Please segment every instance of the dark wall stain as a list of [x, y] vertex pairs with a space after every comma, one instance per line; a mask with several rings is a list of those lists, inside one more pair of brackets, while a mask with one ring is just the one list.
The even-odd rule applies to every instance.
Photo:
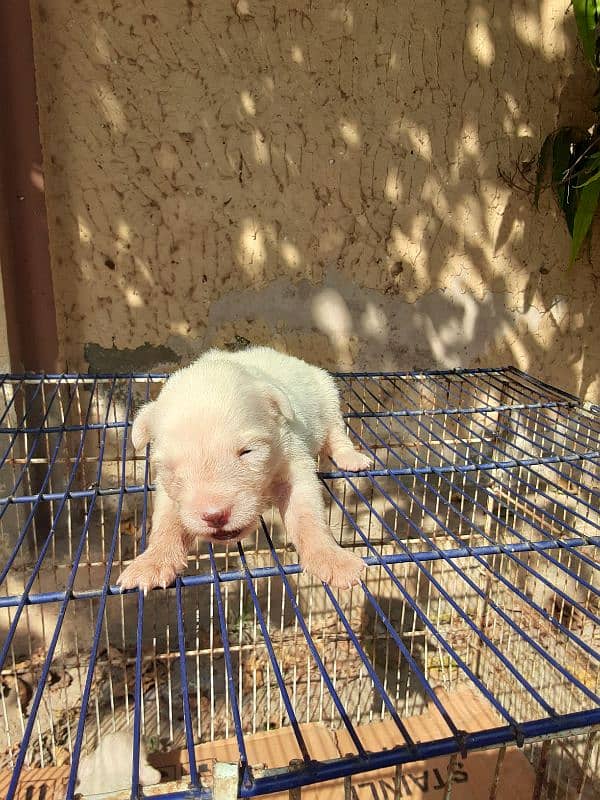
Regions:
[[173, 363], [180, 364], [181, 357], [172, 349], [163, 345], [155, 346], [147, 343], [134, 349], [125, 348], [121, 349], [114, 347], [106, 348], [94, 343], [86, 343], [84, 347], [84, 357], [88, 365], [88, 373], [115, 373], [146, 372], [150, 371], [158, 365]]
[[242, 336], [236, 334], [233, 341], [225, 343], [223, 346], [223, 349], [232, 352], [248, 349], [252, 344], [249, 340]]

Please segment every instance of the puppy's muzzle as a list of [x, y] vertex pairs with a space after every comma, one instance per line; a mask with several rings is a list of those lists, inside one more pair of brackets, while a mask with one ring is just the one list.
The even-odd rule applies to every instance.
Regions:
[[206, 509], [201, 515], [202, 519], [207, 523], [210, 528], [219, 530], [225, 526], [229, 520], [231, 515], [231, 508], [225, 509]]
[[226, 530], [214, 530], [209, 534], [211, 539], [215, 541], [229, 541], [233, 539], [237, 538], [242, 534], [242, 530], [224, 531]]

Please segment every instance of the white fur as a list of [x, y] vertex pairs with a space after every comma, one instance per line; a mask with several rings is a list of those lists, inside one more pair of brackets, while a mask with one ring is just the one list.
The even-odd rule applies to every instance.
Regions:
[[[103, 737], [98, 746], [90, 755], [82, 758], [79, 765], [76, 792], [86, 798], [101, 797], [131, 788], [131, 782], [133, 755], [133, 739], [131, 731], [116, 731]], [[148, 764], [145, 744], [140, 740], [139, 767], [139, 781], [142, 786], [157, 784], [161, 779], [160, 772]]]
[[315, 458], [321, 451], [331, 456], [342, 470], [366, 469], [370, 459], [355, 450], [345, 433], [336, 386], [328, 372], [266, 347], [256, 347], [234, 354], [211, 349], [190, 366], [173, 374], [162, 390], [158, 399], [141, 409], [132, 428], [132, 441], [137, 450], [152, 442], [151, 454], [157, 475], [153, 526], [148, 548], [123, 573], [118, 581], [122, 588], [167, 586], [187, 563], [187, 555], [195, 536], [211, 542], [236, 541], [254, 532], [259, 515], [276, 502], [287, 530], [305, 569], [321, 579], [339, 586], [349, 586], [360, 579], [363, 563], [357, 556], [338, 547], [326, 524], [323, 500], [315, 471]]

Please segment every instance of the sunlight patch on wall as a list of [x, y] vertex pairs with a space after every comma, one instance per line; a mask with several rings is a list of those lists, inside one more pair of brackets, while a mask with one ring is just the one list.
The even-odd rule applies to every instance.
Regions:
[[342, 119], [340, 122], [339, 127], [341, 135], [347, 145], [352, 148], [355, 149], [359, 148], [361, 143], [361, 138], [356, 124], [346, 119]]
[[187, 337], [190, 333], [191, 327], [189, 323], [185, 321], [179, 321], [181, 322], [171, 323], [169, 327], [172, 333], [182, 336]]
[[140, 308], [144, 306], [144, 302], [137, 289], [127, 287], [124, 292], [126, 300], [128, 304], [131, 308]]
[[337, 363], [341, 369], [353, 362], [350, 345], [350, 337], [352, 333], [352, 317], [345, 300], [339, 292], [333, 289], [324, 289], [316, 294], [312, 302], [312, 317], [317, 327], [321, 332], [326, 334], [335, 353]]
[[87, 222], [84, 221], [81, 216], [78, 216], [77, 221], [78, 227], [79, 239], [80, 243], [91, 244], [92, 240], [92, 234]]
[[353, 10], [349, 7], [347, 3], [339, 3], [331, 12], [331, 18], [334, 20], [342, 23], [345, 33], [350, 34], [352, 33], [354, 26], [354, 15]]
[[487, 19], [487, 14], [480, 8], [476, 8], [472, 21], [467, 30], [467, 40], [470, 52], [473, 58], [480, 66], [488, 68], [491, 67], [495, 59], [495, 48], [492, 35]]
[[95, 24], [93, 25], [94, 31], [94, 42], [97, 53], [98, 60], [105, 64], [111, 64], [111, 48], [107, 32], [102, 28]]
[[289, 241], [283, 241], [280, 246], [280, 252], [283, 259], [287, 266], [291, 268], [299, 268], [302, 264], [302, 257], [297, 247]]
[[238, 261], [248, 274], [254, 277], [262, 274], [262, 269], [259, 269], [265, 264], [266, 258], [266, 251], [264, 235], [257, 222], [251, 218], [247, 218], [242, 221], [239, 239], [238, 254]]
[[266, 137], [262, 131], [258, 129], [254, 129], [253, 136], [253, 141], [254, 155], [256, 163], [261, 166], [267, 166], [270, 162], [270, 154], [268, 145], [266, 141]]
[[571, 4], [566, 2], [564, 9], [559, 7], [554, 2], [541, 2], [535, 5], [535, 10], [514, 4], [514, 30], [517, 38], [528, 48], [535, 48], [545, 60], [551, 63], [565, 57], [567, 53], [572, 47], [569, 34], [569, 26], [564, 24], [565, 20], [565, 13]]
[[410, 288], [407, 292], [407, 296], [414, 297], [420, 292], [428, 288], [430, 284], [430, 277], [426, 258], [421, 258], [422, 250], [422, 243], [429, 221], [428, 214], [416, 214], [410, 224], [410, 233], [405, 232], [399, 225], [392, 226], [391, 235], [388, 245], [388, 253], [393, 259], [402, 261], [410, 265], [411, 275]]
[[541, 34], [540, 39], [541, 49], [545, 59], [549, 62], [563, 58], [567, 55], [570, 45], [568, 25], [558, 24], [564, 19], [564, 15], [557, 16], [557, 7], [551, 2], [540, 3], [539, 9], [540, 19], [540, 28]]
[[129, 225], [123, 220], [119, 220], [117, 224], [117, 235], [119, 239], [125, 242], [129, 243], [131, 238], [131, 231]]
[[444, 223], [451, 220], [451, 216], [449, 216], [450, 208], [444, 189], [439, 178], [432, 174], [428, 174], [424, 181], [421, 195], [422, 199], [430, 203], [432, 208], [434, 209], [439, 218], [444, 220]]
[[238, 0], [235, 6], [235, 10], [238, 16], [242, 17], [246, 17], [251, 16], [252, 12], [251, 13], [251, 8], [248, 0]]
[[530, 368], [530, 358], [525, 344], [518, 337], [513, 339], [509, 343], [509, 347], [512, 353], [514, 362], [517, 367], [526, 371]]
[[415, 154], [421, 158], [429, 162], [432, 160], [432, 147], [429, 131], [424, 127], [413, 125], [405, 128], [405, 133]]
[[128, 129], [127, 119], [119, 101], [113, 92], [105, 85], [99, 84], [96, 89], [96, 95], [102, 111], [106, 119], [115, 129], [121, 133], [126, 133]]
[[503, 129], [505, 133], [512, 136], [516, 136], [520, 138], [533, 138], [534, 134], [530, 125], [522, 119], [523, 114], [517, 101], [511, 94], [504, 92], [504, 100], [507, 112], [503, 121]]
[[460, 145], [463, 153], [473, 158], [480, 158], [481, 154], [481, 149], [479, 139], [479, 132], [473, 123], [469, 121], [465, 121], [462, 130], [460, 140]]
[[138, 256], [134, 256], [134, 263], [136, 268], [136, 272], [140, 273], [148, 285], [153, 286], [155, 285], [155, 281], [150, 271], [147, 266]]
[[250, 116], [255, 116], [256, 112], [256, 107], [254, 99], [249, 91], [243, 90], [240, 94], [240, 99], [243, 110]]
[[352, 330], [352, 318], [347, 305], [344, 299], [339, 292], [333, 289], [324, 289], [313, 298], [312, 311], [314, 321], [323, 332], [334, 338], [349, 336]]
[[402, 186], [400, 178], [400, 169], [398, 164], [389, 164], [387, 170], [384, 187], [384, 194], [387, 200], [393, 203], [399, 203], [402, 198]]
[[568, 318], [569, 314], [569, 305], [567, 299], [563, 296], [556, 296], [550, 306], [548, 311], [555, 324], [560, 328], [562, 327]]
[[367, 302], [365, 310], [361, 316], [360, 320], [363, 331], [366, 335], [383, 343], [388, 342], [388, 321], [386, 316], [382, 309], [378, 308], [373, 302]]

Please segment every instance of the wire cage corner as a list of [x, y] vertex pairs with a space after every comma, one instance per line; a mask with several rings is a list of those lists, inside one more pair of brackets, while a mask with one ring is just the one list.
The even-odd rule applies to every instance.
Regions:
[[[288, 790], [295, 796], [324, 780], [338, 780], [349, 797], [354, 776], [382, 769], [393, 770], [392, 790], [408, 795], [411, 763], [444, 757], [452, 769], [434, 778], [450, 798], [453, 778], [482, 751], [491, 755], [489, 797], [498, 791], [503, 759], [517, 745], [531, 764], [532, 797], [592, 798], [600, 793], [599, 613], [598, 581], [600, 420], [597, 409], [512, 367], [491, 369], [337, 373], [348, 435], [371, 456], [371, 469], [357, 475], [340, 471], [334, 462], [318, 464], [331, 527], [339, 543], [361, 555], [368, 566], [363, 583], [349, 591], [337, 591], [303, 574], [275, 511], [263, 516], [254, 536], [235, 548], [198, 547], [174, 586], [147, 594], [117, 591], [119, 571], [144, 547], [153, 503], [152, 465], [144, 454], [134, 453], [128, 436], [134, 409], [158, 392], [167, 375], [6, 375], [1, 378], [0, 429], [0, 784], [7, 800], [16, 799], [35, 770], [58, 769], [61, 796], [75, 797], [104, 745], [121, 751], [130, 797], [143, 796], [149, 763], [165, 782], [152, 791], [171, 798], [226, 796], [208, 765], [211, 756], [235, 765], [236, 797]], [[287, 737], [284, 763], [267, 763], [265, 736]], [[415, 735], [417, 721], [428, 714], [429, 733]], [[469, 718], [466, 691], [481, 714]]]

